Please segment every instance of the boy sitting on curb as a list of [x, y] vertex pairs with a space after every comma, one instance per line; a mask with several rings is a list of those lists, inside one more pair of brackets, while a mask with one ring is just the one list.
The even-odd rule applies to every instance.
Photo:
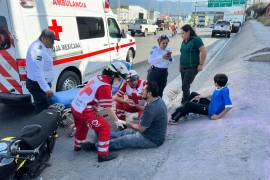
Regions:
[[[196, 93], [192, 93], [189, 98], [190, 101], [186, 103], [182, 106], [178, 107], [175, 111], [171, 116], [171, 120], [168, 122], [171, 124], [176, 124], [180, 118], [185, 116], [191, 113], [206, 115], [213, 120], [217, 120], [221, 118], [232, 108], [232, 104], [229, 92], [229, 88], [226, 85], [228, 81], [228, 77], [224, 74], [216, 74], [214, 78], [214, 81], [216, 89], [214, 91], [211, 96], [202, 96]], [[210, 97], [212, 98], [209, 102], [208, 98]]]

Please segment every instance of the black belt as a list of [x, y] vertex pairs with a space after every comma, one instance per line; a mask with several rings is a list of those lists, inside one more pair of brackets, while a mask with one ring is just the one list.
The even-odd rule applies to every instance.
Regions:
[[152, 64], [151, 69], [154, 69], [162, 71], [167, 71], [168, 68], [160, 68], [153, 65]]

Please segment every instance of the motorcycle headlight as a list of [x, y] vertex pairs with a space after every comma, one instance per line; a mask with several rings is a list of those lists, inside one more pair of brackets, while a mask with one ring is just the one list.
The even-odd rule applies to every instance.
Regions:
[[7, 153], [8, 143], [4, 141], [2, 142], [0, 142], [0, 155], [5, 154]]
[[5, 141], [1, 141], [0, 144], [0, 167], [3, 166], [4, 166], [11, 163], [14, 159], [13, 157], [8, 157], [10, 156], [9, 147], [8, 149], [10, 142]]
[[10, 154], [9, 147], [11, 142], [9, 141], [0, 141], [0, 179], [6, 179], [10, 178], [10, 177], [13, 173], [14, 169], [16, 169], [16, 167], [15, 158], [10, 156]]

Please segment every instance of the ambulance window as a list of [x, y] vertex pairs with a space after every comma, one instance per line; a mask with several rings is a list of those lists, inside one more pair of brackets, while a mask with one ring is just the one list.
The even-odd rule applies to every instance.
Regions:
[[104, 26], [103, 19], [98, 17], [77, 17], [77, 23], [79, 34], [80, 39], [87, 39], [103, 37], [105, 36]]
[[109, 18], [108, 21], [108, 25], [109, 33], [112, 38], [118, 38], [121, 33], [120, 29], [115, 19]]
[[5, 17], [1, 16], [0, 17], [0, 50], [9, 49], [11, 45], [11, 41], [8, 29], [7, 23]]

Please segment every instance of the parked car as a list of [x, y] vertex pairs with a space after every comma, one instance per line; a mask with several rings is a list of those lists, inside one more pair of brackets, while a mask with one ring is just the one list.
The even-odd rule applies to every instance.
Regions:
[[137, 33], [140, 34], [144, 34], [142, 35], [146, 36], [150, 33], [154, 33], [152, 34], [156, 35], [158, 31], [158, 27], [157, 25], [153, 25], [150, 21], [151, 20], [141, 19], [136, 19], [134, 23], [133, 24], [129, 24], [128, 27], [128, 31], [130, 31], [132, 36], [133, 36]]
[[220, 35], [224, 35], [229, 38], [231, 33], [231, 25], [229, 21], [219, 20], [221, 21], [217, 21], [217, 22], [214, 26], [213, 30], [212, 31], [212, 37], [213, 37], [218, 34]]
[[241, 26], [241, 22], [240, 21], [236, 21], [232, 23], [232, 28], [231, 33], [237, 33], [239, 30]]

